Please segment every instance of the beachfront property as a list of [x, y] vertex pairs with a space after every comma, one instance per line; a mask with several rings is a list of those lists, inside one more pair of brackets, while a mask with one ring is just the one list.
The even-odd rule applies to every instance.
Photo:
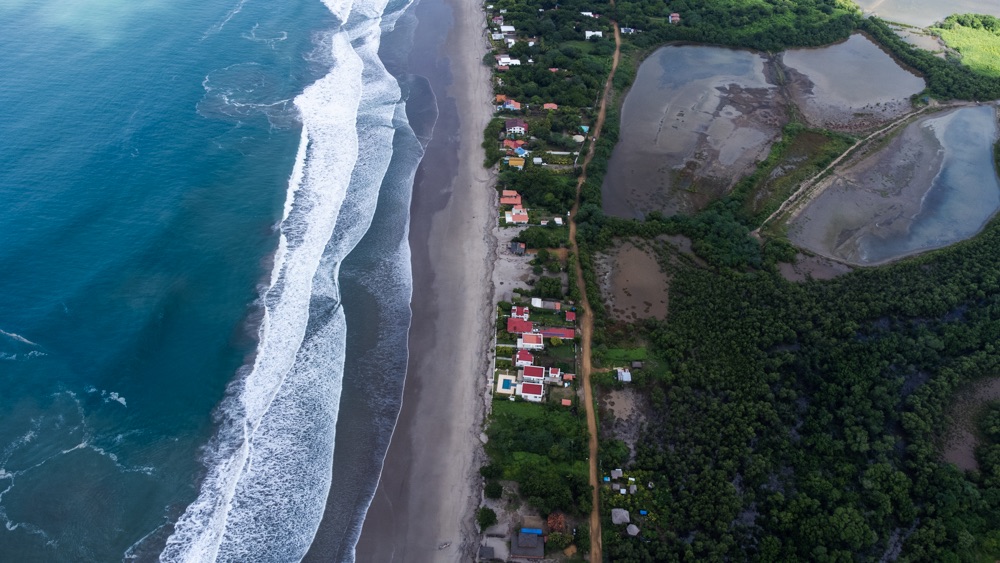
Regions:
[[536, 530], [527, 528], [522, 528], [516, 532], [511, 542], [511, 548], [510, 555], [515, 558], [534, 559], [542, 559], [544, 556], [544, 541], [540, 530]]
[[515, 118], [505, 120], [505, 129], [508, 135], [525, 135], [529, 129], [526, 120]]
[[526, 306], [516, 306], [516, 305], [512, 307], [511, 316], [516, 319], [522, 319], [526, 321], [529, 320], [530, 312], [529, 308]]
[[517, 340], [516, 348], [520, 350], [544, 350], [544, 338], [541, 334], [533, 333], [523, 333]]
[[[500, 203], [502, 205], [521, 206], [521, 196], [517, 191], [511, 190], [503, 190], [501, 194]], [[505, 147], [507, 142], [515, 143], [515, 141], [505, 140]]]
[[513, 359], [516, 367], [524, 367], [532, 365], [534, 362], [534, 355], [526, 350], [519, 350], [514, 354]]
[[507, 320], [506, 328], [508, 333], [513, 334], [522, 334], [534, 332], [534, 324], [528, 320], [524, 319], [509, 317]]
[[491, 33], [491, 39], [495, 41], [503, 41], [505, 36], [501, 33]]
[[585, 31], [585, 39], [588, 40], [592, 38], [593, 37], [603, 38], [603, 32], [601, 31]]
[[[506, 160], [510, 167], [515, 168], [519, 170], [523, 170], [525, 163], [525, 159], [520, 157], [512, 157]], [[517, 218], [512, 219], [508, 219], [508, 223], [527, 223], [527, 216], [525, 212], [523, 216], [523, 221], [515, 219]]]
[[516, 31], [515, 27], [513, 26], [505, 25], [501, 25], [499, 28], [501, 33], [507, 34], [508, 33], [515, 33]]
[[513, 395], [517, 390], [517, 384], [515, 376], [508, 374], [502, 374], [497, 377], [496, 392], [503, 395]]
[[491, 23], [494, 25], [498, 26], [502, 26], [504, 22], [504, 19], [502, 15], [498, 15], [493, 17], [492, 16]]
[[[530, 219], [526, 210], [516, 205], [512, 210], [503, 212], [506, 224], [527, 224]], [[515, 168], [522, 169], [524, 165], [524, 158], [509, 158], [509, 165]]]
[[512, 241], [509, 249], [511, 253], [517, 256], [523, 256], [526, 251], [526, 247], [525, 243], [514, 242]]
[[542, 402], [544, 395], [544, 386], [538, 383], [532, 383], [524, 382], [519, 384], [518, 383], [517, 391], [518, 395], [524, 399], [531, 402]]
[[520, 66], [521, 62], [519, 59], [513, 59], [507, 54], [495, 55], [498, 66]]
[[541, 366], [528, 365], [530, 366], [524, 366], [520, 373], [522, 380], [529, 383], [543, 384], [545, 382], [546, 374], [546, 369]]
[[531, 307], [559, 311], [561, 310], [561, 303], [556, 301], [543, 300], [539, 298], [531, 298]]

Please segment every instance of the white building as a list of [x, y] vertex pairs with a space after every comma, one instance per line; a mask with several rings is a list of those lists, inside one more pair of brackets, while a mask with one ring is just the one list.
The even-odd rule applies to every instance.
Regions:
[[515, 27], [513, 26], [505, 25], [501, 25], [500, 28], [500, 32], [503, 33], [515, 33], [516, 31]]
[[525, 333], [520, 336], [517, 341], [517, 349], [522, 350], [540, 350], [544, 349], [544, 339], [540, 334], [532, 333]]
[[518, 385], [518, 394], [527, 401], [536, 402], [541, 402], [543, 399], [544, 388], [541, 384], [533, 383], [522, 383]]
[[585, 31], [585, 39], [589, 40], [592, 36], [593, 37], [603, 38], [603, 32], [601, 31]]
[[632, 377], [629, 369], [625, 368], [617, 368], [617, 378], [619, 382], [627, 383], [632, 381]]

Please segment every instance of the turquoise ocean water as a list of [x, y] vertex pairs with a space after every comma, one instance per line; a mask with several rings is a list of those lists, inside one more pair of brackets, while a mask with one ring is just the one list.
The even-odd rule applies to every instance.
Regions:
[[[16, 0], [0, 3], [0, 33], [6, 46], [0, 60], [0, 331], [0, 561], [297, 561], [307, 550], [326, 507], [329, 488], [346, 499], [330, 506], [349, 514], [343, 542], [353, 546], [396, 415], [405, 364], [411, 286], [406, 238], [411, 180], [422, 151], [406, 119], [407, 81], [386, 73], [378, 49], [406, 3], [310, 1]], [[340, 464], [352, 486], [331, 472], [335, 451], [361, 448], [368, 454]], [[362, 378], [367, 389], [340, 407], [341, 392]], [[350, 422], [353, 432], [336, 432]]]

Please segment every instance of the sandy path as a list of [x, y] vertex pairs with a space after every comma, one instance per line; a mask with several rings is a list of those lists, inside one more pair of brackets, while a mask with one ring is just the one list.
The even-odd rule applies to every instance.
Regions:
[[491, 275], [496, 251], [492, 228], [495, 222], [496, 200], [491, 172], [483, 168], [482, 133], [491, 116], [489, 69], [480, 62], [486, 50], [483, 34], [485, 20], [479, 3], [460, 0], [444, 0], [444, 6], [424, 17], [444, 19], [449, 13], [454, 22], [437, 56], [427, 60], [429, 77], [437, 98], [440, 114], [415, 182], [410, 233], [414, 287], [411, 303], [413, 319], [409, 334], [409, 360], [402, 405], [377, 490], [365, 520], [356, 552], [357, 562], [469, 561], [474, 559], [479, 535], [473, 518], [481, 496], [478, 470], [482, 462], [479, 438], [484, 406], [481, 392], [485, 387], [491, 331]]
[[[591, 561], [603, 561], [599, 499], [599, 483], [597, 463], [598, 457], [598, 436], [592, 388], [590, 378], [592, 368], [591, 361], [591, 352], [593, 329], [593, 316], [586, 290], [586, 286], [580, 261], [576, 260], [576, 283], [580, 294], [582, 311], [581, 326], [581, 372], [589, 438], [589, 482], [592, 488], [592, 509], [590, 519]], [[612, 21], [616, 46], [613, 58], [613, 63], [604, 88], [598, 115], [593, 132], [594, 140], [598, 139], [605, 120], [607, 104], [612, 90], [612, 81], [619, 62], [621, 41], [619, 28], [617, 22]], [[571, 211], [569, 225], [570, 232], [569, 236], [572, 252], [579, 257], [579, 249], [576, 237], [577, 231], [576, 217], [579, 209], [582, 187], [587, 178], [586, 169], [594, 154], [596, 142], [592, 142], [582, 165], [576, 191], [576, 198]]]

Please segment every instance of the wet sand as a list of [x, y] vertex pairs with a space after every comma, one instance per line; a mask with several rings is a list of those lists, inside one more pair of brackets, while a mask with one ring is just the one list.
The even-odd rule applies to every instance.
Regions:
[[620, 139], [612, 155], [602, 189], [603, 208], [607, 214], [623, 217], [641, 217], [657, 209], [668, 214], [694, 212], [725, 193], [743, 176], [750, 173], [758, 161], [765, 157], [788, 118], [779, 91], [767, 71], [768, 60], [761, 54], [716, 47], [685, 45], [671, 45], [657, 50], [641, 64], [635, 81], [622, 107]]
[[932, 132], [919, 126], [919, 122], [907, 127], [882, 150], [834, 174], [822, 183], [822, 193], [811, 202], [789, 224], [788, 237], [791, 242], [821, 255], [857, 265], [869, 264], [860, 245], [863, 238], [874, 235], [883, 238], [907, 232], [920, 209], [924, 197], [929, 190], [943, 163], [943, 148]]
[[402, 406], [377, 490], [364, 523], [355, 559], [364, 562], [426, 561], [471, 561], [478, 538], [473, 516], [480, 497], [478, 471], [480, 460], [479, 436], [483, 405], [480, 392], [486, 383], [492, 290], [490, 276], [496, 248], [491, 228], [495, 221], [495, 198], [490, 172], [482, 167], [481, 134], [491, 114], [488, 69], [480, 63], [485, 50], [483, 15], [478, 4], [456, 0], [422, 0], [416, 11], [419, 22], [410, 70], [427, 77], [437, 97], [439, 115], [433, 136], [417, 174], [411, 208], [410, 241], [413, 271], [412, 322], [409, 339], [409, 361]]

